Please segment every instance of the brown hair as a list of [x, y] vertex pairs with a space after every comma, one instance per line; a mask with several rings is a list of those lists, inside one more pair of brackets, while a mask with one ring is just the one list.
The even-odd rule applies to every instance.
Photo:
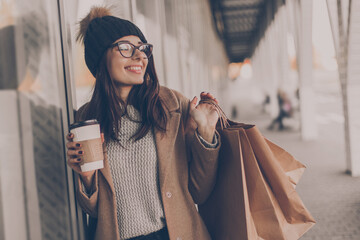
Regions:
[[141, 120], [141, 126], [137, 132], [132, 137], [136, 141], [145, 136], [151, 128], [153, 126], [161, 131], [165, 132], [167, 119], [163, 104], [159, 96], [160, 87], [155, 69], [153, 56], [149, 58], [148, 65], [144, 77], [145, 78], [143, 83], [139, 85], [134, 85], [128, 96], [127, 102], [125, 102], [117, 95], [115, 83], [110, 77], [106, 63], [106, 52], [105, 52], [99, 65], [99, 69], [96, 75], [96, 80], [92, 97], [85, 111], [85, 119], [96, 119], [100, 122], [101, 130], [104, 134], [106, 140], [113, 139], [118, 139], [119, 130], [121, 126], [120, 118], [128, 113], [126, 111], [128, 103], [132, 105], [140, 112]]

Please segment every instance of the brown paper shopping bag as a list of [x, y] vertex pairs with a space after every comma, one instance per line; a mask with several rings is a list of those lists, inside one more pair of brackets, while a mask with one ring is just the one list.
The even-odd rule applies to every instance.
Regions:
[[213, 191], [205, 203], [197, 206], [213, 240], [251, 240], [255, 239], [276, 240], [289, 240], [298, 239], [316, 223], [303, 204], [295, 190], [296, 185], [306, 167], [296, 160], [291, 155], [281, 148], [263, 137], [256, 126], [237, 123], [226, 119], [220, 108], [216, 105], [221, 116], [217, 129], [221, 136], [222, 144], [219, 155], [219, 162], [217, 178]]

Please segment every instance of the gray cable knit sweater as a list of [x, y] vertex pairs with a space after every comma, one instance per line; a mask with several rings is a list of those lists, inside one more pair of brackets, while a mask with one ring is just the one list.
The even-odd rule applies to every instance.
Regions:
[[[140, 126], [140, 113], [132, 106], [128, 106], [128, 113], [131, 119], [126, 116], [121, 119], [121, 128], [119, 134], [119, 141], [112, 140], [107, 142], [107, 151], [110, 168], [114, 185], [117, 203], [117, 215], [119, 227], [120, 238], [125, 239], [147, 234], [159, 230], [165, 226], [165, 222], [163, 208], [159, 189], [158, 163], [156, 150], [155, 139], [153, 131], [149, 131], [147, 135], [136, 142], [129, 138], [135, 134]], [[216, 147], [218, 140], [216, 135], [212, 144], [208, 143], [199, 136], [203, 144], [207, 147]], [[120, 142], [124, 147], [120, 147]]]

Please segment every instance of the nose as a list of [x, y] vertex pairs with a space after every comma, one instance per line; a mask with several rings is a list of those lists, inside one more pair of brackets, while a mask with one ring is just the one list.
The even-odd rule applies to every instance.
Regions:
[[147, 59], [147, 57], [145, 53], [140, 51], [139, 49], [135, 49], [135, 51], [133, 57], [134, 59], [138, 60], [142, 58], [145, 59]]

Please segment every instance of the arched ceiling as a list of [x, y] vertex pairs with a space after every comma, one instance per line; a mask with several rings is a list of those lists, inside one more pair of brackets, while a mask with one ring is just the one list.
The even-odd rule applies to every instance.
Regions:
[[263, 35], [268, 24], [273, 18], [279, 5], [285, 4], [285, 0], [210, 0], [214, 20], [216, 29], [220, 37], [224, 42], [227, 54], [231, 62], [239, 62], [251, 56], [259, 40]]

